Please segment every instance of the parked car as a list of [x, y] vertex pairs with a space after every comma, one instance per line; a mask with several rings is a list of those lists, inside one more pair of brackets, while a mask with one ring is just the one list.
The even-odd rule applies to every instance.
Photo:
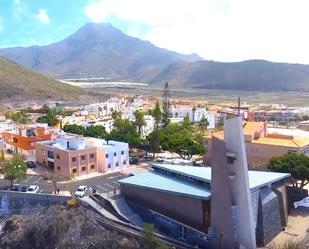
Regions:
[[87, 192], [87, 186], [79, 186], [76, 191], [75, 194], [76, 197], [80, 198], [85, 196]]
[[153, 156], [146, 153], [145, 157], [143, 158], [147, 161], [150, 161], [154, 159]]
[[26, 192], [29, 193], [38, 193], [39, 191], [39, 186], [35, 185], [31, 185], [27, 190]]
[[36, 164], [32, 161], [27, 161], [26, 164], [28, 168], [36, 168]]
[[13, 191], [20, 192], [26, 192], [29, 186], [22, 185], [18, 184], [14, 184], [13, 187]]
[[133, 157], [129, 157], [129, 164], [137, 164], [139, 161], [139, 157], [135, 156], [131, 156]]

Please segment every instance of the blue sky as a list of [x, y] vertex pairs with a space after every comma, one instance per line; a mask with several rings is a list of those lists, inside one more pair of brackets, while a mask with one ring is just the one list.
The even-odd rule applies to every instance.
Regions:
[[309, 35], [307, 31], [309, 0], [170, 0], [0, 0], [0, 47], [39, 45], [48, 44], [63, 39], [88, 22], [108, 22], [130, 35], [149, 41], [158, 46], [185, 54], [196, 53], [206, 59], [221, 61], [238, 61], [250, 59], [265, 59], [274, 61], [302, 63], [309, 64], [309, 55], [308, 51]]
[[[64, 39], [86, 23], [92, 21], [90, 17], [86, 15], [85, 8], [93, 1], [81, 0], [0, 0], [0, 47], [26, 46], [35, 45], [43, 45]], [[102, 21], [111, 23], [115, 26], [128, 33], [133, 26], [139, 28], [139, 31], [146, 30], [147, 25], [141, 22], [120, 20], [115, 16], [111, 16]]]

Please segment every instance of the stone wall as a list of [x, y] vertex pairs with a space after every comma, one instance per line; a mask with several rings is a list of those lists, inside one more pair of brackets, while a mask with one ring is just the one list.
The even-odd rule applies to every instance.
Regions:
[[261, 188], [260, 197], [258, 215], [257, 223], [256, 236], [256, 241], [258, 246], [265, 246], [269, 242], [282, 230], [280, 210], [279, 204], [279, 200], [276, 194], [268, 187]]
[[4, 218], [8, 217], [13, 214], [18, 214], [32, 212], [37, 211], [43, 208], [46, 208], [52, 205], [60, 204], [65, 204], [70, 197], [65, 196], [61, 196], [46, 194], [37, 194], [25, 193], [9, 191], [0, 191], [0, 218]]

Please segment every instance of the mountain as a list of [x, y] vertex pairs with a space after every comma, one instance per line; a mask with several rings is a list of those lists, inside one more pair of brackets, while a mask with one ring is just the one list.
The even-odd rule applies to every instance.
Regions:
[[157, 84], [162, 84], [167, 80], [173, 87], [185, 87], [233, 90], [279, 91], [286, 90], [309, 90], [309, 65], [277, 63], [261, 60], [252, 60], [240, 62], [227, 63], [204, 60], [195, 54], [185, 55], [159, 48], [148, 42], [126, 35], [118, 29], [107, 23], [96, 24], [90, 23], [85, 25], [64, 40], [45, 46], [19, 47], [0, 49], [0, 54], [25, 66], [56, 78], [106, 77], [115, 80], [125, 80]]
[[85, 77], [89, 76], [94, 77], [108, 77], [118, 79], [129, 79], [142, 78], [143, 75], [155, 68], [162, 67], [176, 61], [193, 61], [202, 59], [196, 55], [184, 55], [159, 48], [147, 41], [143, 41], [125, 34], [118, 29], [107, 23], [96, 24], [92, 23], [88, 23], [64, 40], [45, 46], [40, 46], [22, 47], [1, 49], [0, 54], [23, 65], [57, 78]]
[[263, 60], [249, 60], [249, 61], [226, 63], [211, 61], [201, 61], [188, 63], [184, 62], [179, 62], [170, 64], [162, 70], [158, 70], [154, 77], [147, 80], [151, 83], [164, 82], [168, 81], [172, 85], [183, 86], [195, 88], [233, 90], [266, 91], [286, 91], [284, 90], [294, 91], [309, 90], [309, 65], [281, 63], [276, 63]]
[[76, 99], [86, 92], [83, 89], [59, 82], [53, 79], [46, 76], [33, 71], [22, 66], [5, 58], [0, 56], [0, 101], [7, 100], [27, 100], [40, 99], [44, 100], [48, 99], [61, 100], [71, 100]]

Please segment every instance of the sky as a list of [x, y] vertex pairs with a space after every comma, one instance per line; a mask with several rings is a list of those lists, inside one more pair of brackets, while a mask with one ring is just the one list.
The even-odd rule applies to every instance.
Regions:
[[151, 42], [157, 46], [185, 54], [196, 53], [205, 59], [229, 62], [253, 59], [264, 59], [273, 61], [309, 64], [309, 34], [308, 30], [309, 18], [309, 0], [304, 0], [0, 0], [0, 48], [18, 46], [42, 45], [49, 44], [64, 39], [88, 22], [108, 22], [120, 29], [127, 34]]

